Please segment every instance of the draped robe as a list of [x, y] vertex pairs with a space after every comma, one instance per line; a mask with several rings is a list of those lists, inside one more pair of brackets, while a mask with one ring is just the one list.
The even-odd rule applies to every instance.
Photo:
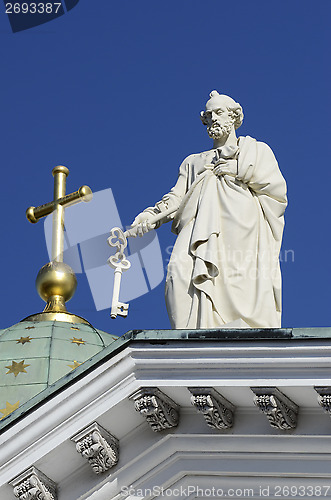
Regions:
[[189, 155], [180, 166], [178, 181], [167, 195], [155, 206], [157, 211], [174, 206], [179, 207], [173, 218], [172, 231], [178, 235], [168, 267], [166, 282], [166, 301], [169, 317], [173, 328], [214, 328], [239, 319], [243, 320], [251, 327], [281, 327], [281, 279], [279, 255], [284, 224], [283, 216], [287, 203], [285, 182], [272, 151], [267, 145], [248, 136], [238, 138], [238, 148], [235, 158], [230, 161], [225, 147], [218, 152], [225, 157], [223, 171], [216, 176], [213, 165], [215, 161], [215, 150]]

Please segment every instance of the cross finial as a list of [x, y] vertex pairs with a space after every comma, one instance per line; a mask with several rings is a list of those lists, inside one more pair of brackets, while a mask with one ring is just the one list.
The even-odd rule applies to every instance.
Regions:
[[[69, 173], [68, 167], [62, 166], [58, 166], [53, 169], [52, 173], [54, 178], [54, 194], [53, 201], [37, 207], [29, 207], [26, 212], [26, 216], [31, 223], [36, 223], [41, 218], [53, 213], [52, 240], [52, 260], [39, 271], [36, 281], [36, 286], [39, 294], [43, 300], [47, 303], [43, 313], [29, 318], [43, 319], [46, 313], [52, 313], [52, 317], [47, 319], [57, 319], [65, 321], [70, 320], [65, 304], [74, 294], [77, 284], [76, 276], [71, 268], [63, 262], [64, 222], [64, 212], [66, 207], [81, 201], [87, 202], [91, 200], [93, 195], [91, 189], [87, 186], [80, 187], [76, 192], [66, 195], [66, 179]], [[64, 312], [66, 318], [62, 317]], [[62, 314], [61, 318], [58, 314]]]
[[66, 206], [74, 204], [80, 201], [89, 202], [92, 198], [92, 190], [87, 186], [81, 186], [76, 192], [66, 195], [66, 178], [69, 174], [69, 169], [64, 166], [58, 166], [53, 169], [52, 173], [54, 178], [54, 196], [53, 201], [37, 207], [29, 207], [26, 212], [26, 216], [31, 223], [36, 223], [39, 219], [48, 215], [53, 212], [52, 252], [52, 261], [63, 262], [63, 246], [64, 224], [64, 210]]

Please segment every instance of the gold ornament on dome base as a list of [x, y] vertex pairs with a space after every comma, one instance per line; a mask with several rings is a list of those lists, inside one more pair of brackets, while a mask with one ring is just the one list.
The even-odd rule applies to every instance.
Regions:
[[68, 265], [63, 262], [59, 262], [53, 261], [42, 267], [37, 276], [36, 281], [36, 287], [39, 295], [47, 304], [43, 312], [67, 312], [65, 302], [69, 301], [74, 295], [77, 285], [77, 280], [73, 270]]

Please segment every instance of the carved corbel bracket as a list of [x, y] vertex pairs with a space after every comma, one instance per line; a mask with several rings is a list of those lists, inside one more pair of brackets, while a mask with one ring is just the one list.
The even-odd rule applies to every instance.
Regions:
[[317, 399], [319, 404], [329, 415], [331, 418], [331, 387], [314, 387], [315, 391], [319, 394]]
[[212, 428], [221, 430], [233, 427], [235, 406], [220, 394], [213, 388], [188, 388], [192, 395], [191, 398], [191, 403], [204, 417], [208, 426]]
[[274, 387], [252, 387], [251, 389], [255, 395], [254, 399], [254, 403], [267, 417], [271, 426], [281, 430], [285, 430], [294, 429], [297, 424], [298, 406], [280, 391]]
[[87, 459], [93, 470], [97, 475], [105, 472], [117, 464], [119, 457], [119, 441], [101, 426], [95, 422], [85, 428], [70, 439], [76, 443], [76, 450], [86, 459]]
[[9, 483], [13, 488], [14, 496], [20, 500], [57, 500], [56, 484], [43, 473], [33, 466], [15, 478]]
[[179, 421], [179, 406], [170, 398], [158, 389], [153, 387], [151, 388], [143, 388], [131, 395], [129, 399], [133, 400], [135, 409], [144, 416], [151, 427], [153, 431], [157, 432], [172, 428], [177, 426]]

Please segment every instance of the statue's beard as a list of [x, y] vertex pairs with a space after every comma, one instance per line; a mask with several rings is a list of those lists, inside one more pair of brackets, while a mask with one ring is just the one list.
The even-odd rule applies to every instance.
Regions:
[[207, 127], [207, 130], [209, 137], [215, 140], [218, 140], [222, 138], [227, 138], [229, 135], [232, 129], [233, 124], [232, 121], [227, 121], [223, 126], [217, 123], [212, 124], [210, 127]]

